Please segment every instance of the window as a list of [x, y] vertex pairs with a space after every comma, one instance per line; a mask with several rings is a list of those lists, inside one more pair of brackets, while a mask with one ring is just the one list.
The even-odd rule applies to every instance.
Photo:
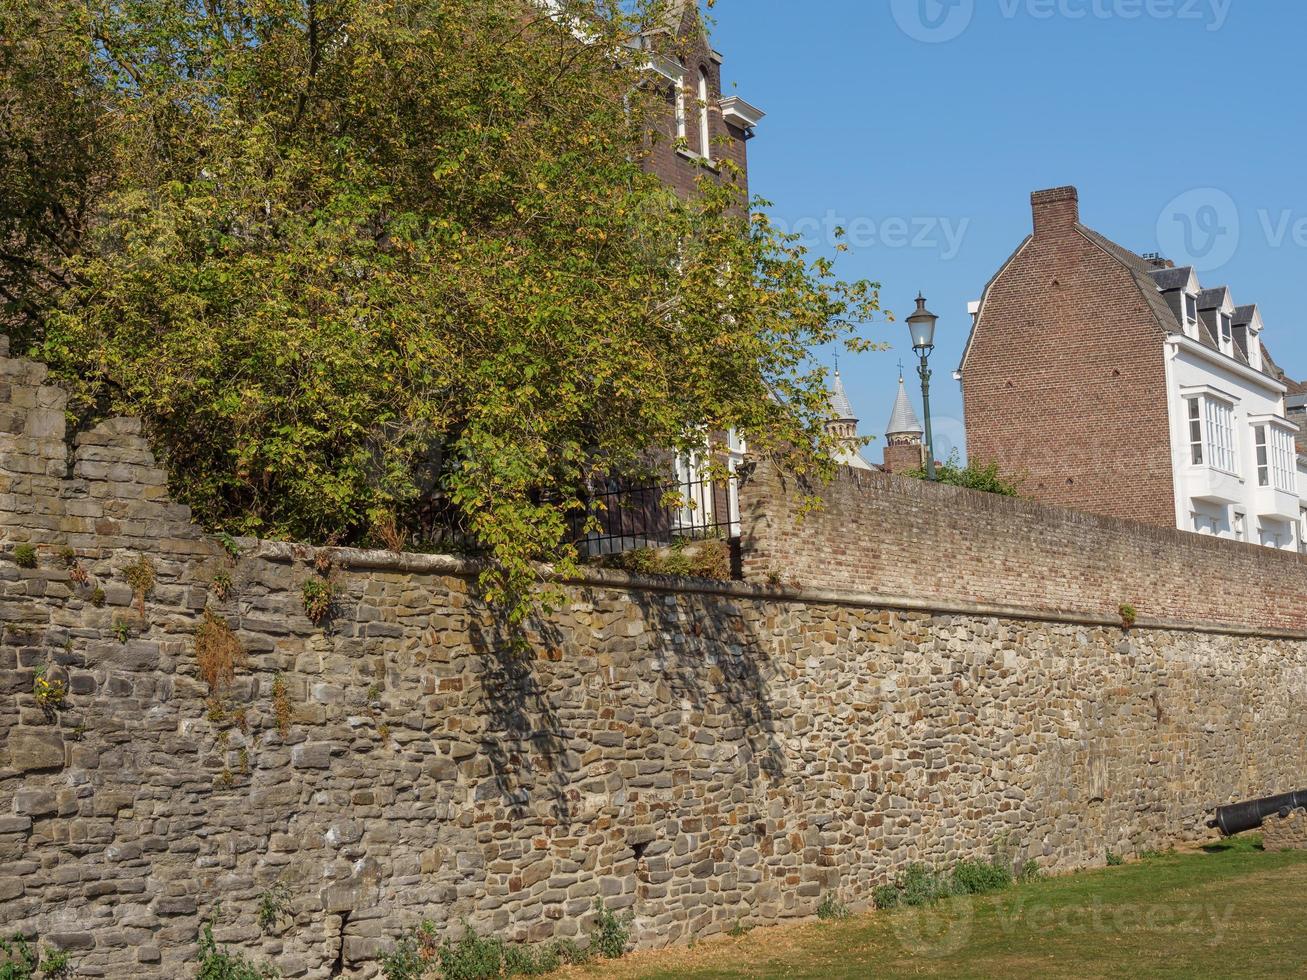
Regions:
[[1204, 461], [1203, 440], [1203, 431], [1201, 417], [1201, 398], [1196, 398], [1188, 398], [1189, 440], [1191, 448], [1191, 461], [1193, 465], [1202, 465]]
[[688, 140], [688, 117], [686, 93], [685, 87], [686, 81], [683, 75], [675, 84], [675, 115], [676, 135], [679, 140]]
[[1254, 426], [1254, 438], [1256, 451], [1258, 486], [1271, 487], [1291, 493], [1296, 492], [1296, 450], [1293, 435], [1279, 428], [1263, 424]]
[[1254, 426], [1258, 486], [1267, 487], [1271, 486], [1270, 457], [1270, 451], [1267, 437], [1268, 427], [1264, 425]]
[[1232, 321], [1230, 316], [1223, 314], [1218, 314], [1219, 327], [1220, 331], [1220, 341], [1221, 349], [1227, 354], [1232, 353], [1233, 345]]
[[1246, 514], [1236, 511], [1234, 521], [1235, 540], [1242, 541], [1247, 541], [1246, 526]]
[[1198, 336], [1198, 326], [1199, 316], [1196, 296], [1186, 293], [1184, 297], [1185, 319], [1185, 331], [1188, 336], [1196, 339]]
[[1236, 472], [1233, 414], [1233, 408], [1230, 404], [1215, 398], [1206, 397], [1207, 438], [1210, 465], [1230, 473]]
[[1232, 404], [1221, 399], [1208, 395], [1188, 397], [1187, 415], [1189, 424], [1190, 459], [1193, 465], [1207, 465], [1237, 475], [1237, 462], [1235, 446], [1234, 413]]
[[712, 156], [711, 139], [711, 131], [709, 111], [709, 102], [710, 88], [708, 75], [706, 70], [701, 70], [699, 81], [700, 122], [700, 152], [705, 159], [711, 160]]

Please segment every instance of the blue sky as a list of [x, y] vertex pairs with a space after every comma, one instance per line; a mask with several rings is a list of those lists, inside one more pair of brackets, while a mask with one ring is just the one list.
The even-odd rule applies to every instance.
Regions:
[[[1204, 285], [1230, 284], [1237, 303], [1261, 303], [1269, 349], [1290, 374], [1307, 377], [1307, 337], [1300, 320], [1307, 256], [1307, 100], [1303, 99], [1307, 4], [1280, 0], [736, 0], [721, 0], [714, 9], [714, 44], [725, 54], [724, 87], [768, 112], [750, 146], [752, 190], [774, 202], [774, 215], [792, 226], [802, 221], [814, 247], [827, 250], [825, 227], [838, 222], [861, 233], [840, 266], [846, 276], [882, 282], [882, 303], [899, 321], [870, 327], [871, 337], [894, 342], [895, 351], [842, 358], [843, 376], [866, 433], [880, 435], [892, 406], [898, 359], [912, 365], [903, 319], [920, 289], [941, 318], [932, 392], [939, 456], [963, 439], [960, 390], [953, 379], [969, 323], [964, 309], [1030, 229], [1029, 192], [1070, 183], [1079, 187], [1083, 222], [1128, 247], [1198, 262]], [[879, 442], [867, 454], [879, 460]]]

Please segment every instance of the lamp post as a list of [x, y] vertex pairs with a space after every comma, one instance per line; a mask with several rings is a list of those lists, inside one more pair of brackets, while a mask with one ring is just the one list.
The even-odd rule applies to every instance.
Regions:
[[918, 354], [920, 361], [918, 372], [921, 379], [923, 403], [926, 456], [926, 479], [934, 483], [937, 479], [935, 464], [929, 396], [929, 383], [932, 375], [927, 362], [934, 347], [934, 335], [938, 317], [926, 309], [926, 300], [919, 293], [916, 311], [907, 318], [914, 351]]

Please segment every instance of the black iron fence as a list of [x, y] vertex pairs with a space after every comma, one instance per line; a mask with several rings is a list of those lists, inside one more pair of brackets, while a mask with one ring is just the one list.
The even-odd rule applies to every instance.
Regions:
[[689, 479], [667, 484], [628, 487], [614, 481], [590, 494], [584, 512], [574, 518], [574, 541], [582, 557], [600, 557], [639, 549], [665, 547], [684, 540], [733, 539], [739, 536], [738, 480], [732, 476], [721, 480]]

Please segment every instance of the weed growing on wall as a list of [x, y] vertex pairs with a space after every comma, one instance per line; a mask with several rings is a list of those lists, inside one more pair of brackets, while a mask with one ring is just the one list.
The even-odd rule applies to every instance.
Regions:
[[157, 571], [153, 562], [146, 555], [140, 555], [136, 561], [124, 568], [124, 576], [132, 591], [139, 615], [143, 620], [145, 616], [145, 600], [153, 590], [157, 580]]
[[217, 698], [230, 687], [237, 668], [245, 666], [246, 656], [238, 640], [226, 621], [206, 610], [195, 640], [196, 659], [200, 674], [208, 686], [212, 697]]
[[302, 599], [304, 611], [309, 620], [316, 625], [321, 625], [329, 616], [333, 602], [333, 587], [329, 580], [315, 576], [305, 580], [302, 586]]
[[38, 563], [36, 550], [34, 546], [29, 543], [21, 543], [14, 548], [13, 557], [14, 562], [21, 568], [30, 569], [36, 568]]
[[271, 695], [273, 714], [278, 732], [284, 738], [289, 732], [292, 714], [287, 684], [282, 674], [278, 673], [274, 676]]
[[229, 952], [226, 948], [218, 946], [213, 936], [213, 922], [216, 918], [216, 910], [214, 917], [203, 926], [199, 940], [199, 964], [197, 980], [272, 980], [279, 977], [279, 972], [269, 965], [257, 965], [243, 955]]
[[6, 961], [0, 964], [0, 980], [34, 980], [38, 976], [43, 980], [70, 980], [74, 976], [68, 952], [47, 948], [42, 950], [31, 944], [22, 935], [15, 935], [7, 940], [0, 938], [0, 952]]
[[283, 882], [278, 882], [258, 895], [257, 920], [261, 930], [265, 933], [275, 927], [280, 919], [292, 916], [290, 901], [291, 897], [288, 887]]
[[1134, 605], [1127, 603], [1122, 603], [1119, 608], [1119, 613], [1122, 623], [1124, 629], [1129, 630], [1133, 628], [1137, 621], [1138, 617], [1138, 611]]
[[224, 601], [232, 594], [234, 587], [232, 575], [226, 569], [222, 569], [215, 574], [211, 582], [211, 589], [216, 598], [220, 601]]
[[47, 667], [43, 664], [35, 672], [33, 684], [33, 692], [36, 702], [48, 719], [53, 719], [59, 711], [66, 707], [67, 697], [67, 687], [63, 681], [50, 679], [47, 675]]
[[605, 907], [602, 899], [596, 899], [596, 930], [590, 935], [590, 952], [595, 955], [611, 959], [619, 958], [625, 953], [630, 939], [630, 927], [634, 917], [632, 913], [619, 917]]

